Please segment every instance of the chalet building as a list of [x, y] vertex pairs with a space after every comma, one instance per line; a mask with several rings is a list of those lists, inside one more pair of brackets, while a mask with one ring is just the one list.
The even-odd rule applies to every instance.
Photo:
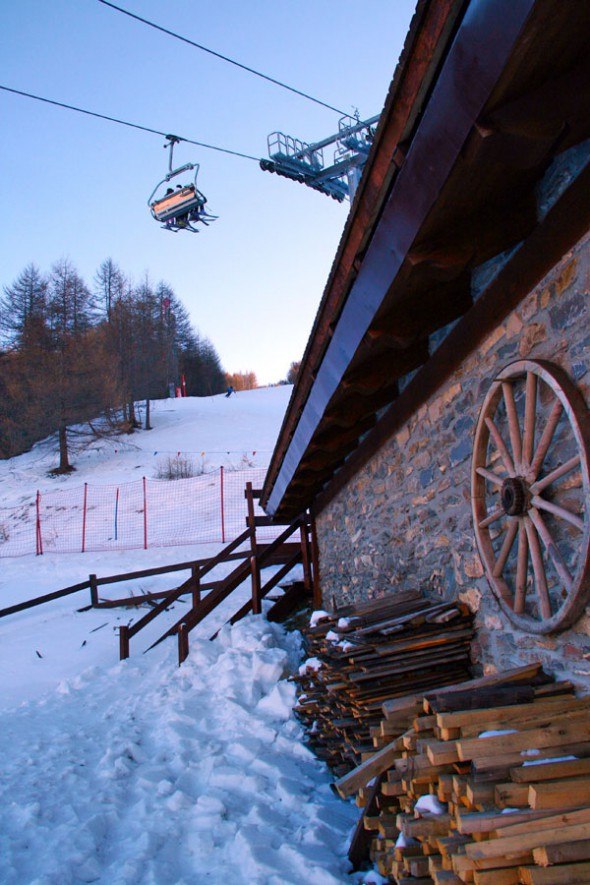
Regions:
[[388, 95], [364, 172], [333, 264], [262, 493], [262, 505], [273, 518], [290, 519], [310, 507], [315, 526], [315, 551], [319, 567], [319, 604], [329, 609], [415, 587], [434, 599], [461, 599], [478, 615], [474, 655], [485, 671], [541, 660], [548, 670], [590, 685], [590, 518], [588, 460], [590, 452], [590, 234], [590, 4], [581, 0], [420, 0]]

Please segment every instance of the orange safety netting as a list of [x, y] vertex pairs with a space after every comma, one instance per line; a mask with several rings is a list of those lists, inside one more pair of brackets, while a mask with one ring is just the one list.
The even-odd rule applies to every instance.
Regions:
[[[180, 480], [161, 480], [144, 478], [132, 482], [102, 486], [85, 485], [70, 489], [37, 493], [34, 499], [16, 508], [0, 509], [0, 557], [47, 553], [91, 552], [205, 543], [228, 543], [246, 529], [247, 503], [244, 495], [247, 482], [251, 482], [254, 489], [261, 488], [266, 472], [266, 468], [253, 468], [232, 472], [222, 468], [217, 472]], [[279, 532], [276, 527], [260, 527], [256, 536], [261, 540], [272, 540]], [[255, 515], [264, 515], [256, 499]]]

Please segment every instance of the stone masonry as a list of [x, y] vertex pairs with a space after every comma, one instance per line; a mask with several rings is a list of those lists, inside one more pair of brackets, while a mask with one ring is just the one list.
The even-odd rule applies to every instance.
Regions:
[[563, 367], [590, 403], [590, 235], [578, 243], [445, 383], [358, 473], [317, 518], [321, 583], [325, 607], [386, 595], [397, 588], [420, 587], [433, 598], [464, 600], [477, 615], [478, 639], [474, 647], [474, 658], [486, 672], [541, 659], [549, 670], [590, 686], [590, 609], [568, 632], [542, 637], [516, 630], [500, 609], [487, 582], [475, 543], [470, 500], [470, 471], [474, 432], [483, 398], [497, 370], [521, 358], [546, 359]]

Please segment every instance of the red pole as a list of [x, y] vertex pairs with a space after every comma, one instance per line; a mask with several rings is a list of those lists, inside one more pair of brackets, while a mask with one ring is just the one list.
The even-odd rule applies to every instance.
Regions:
[[222, 543], [225, 543], [225, 525], [224, 502], [224, 468], [222, 465], [220, 468], [220, 491], [221, 513], [221, 521]]
[[86, 537], [86, 530], [87, 508], [87, 492], [88, 484], [84, 482], [83, 512], [82, 529], [82, 545], [81, 552], [84, 553], [85, 551]]
[[37, 491], [36, 500], [36, 555], [43, 555], [43, 547], [41, 527], [40, 508], [40, 491]]
[[148, 545], [147, 524], [147, 491], [146, 478], [144, 475], [143, 480], [143, 501], [144, 523], [144, 549], [147, 549]]

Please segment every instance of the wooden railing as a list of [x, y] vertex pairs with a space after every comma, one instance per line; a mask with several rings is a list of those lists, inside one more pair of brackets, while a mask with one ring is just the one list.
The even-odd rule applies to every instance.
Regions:
[[[296, 518], [272, 543], [261, 545], [256, 540], [256, 526], [269, 524], [267, 517], [256, 517], [254, 513], [254, 499], [260, 494], [248, 482], [245, 493], [248, 507], [247, 528], [237, 539], [192, 574], [190, 579], [175, 592], [170, 594], [135, 624], [120, 627], [120, 659], [129, 657], [129, 640], [139, 632], [172, 604], [191, 583], [193, 599], [192, 608], [157, 638], [147, 650], [152, 649], [172, 635], [178, 635], [178, 651], [179, 665], [185, 660], [189, 652], [189, 633], [250, 577], [251, 583], [251, 597], [227, 622], [233, 624], [250, 612], [260, 613], [262, 600], [297, 564], [302, 563], [306, 591], [311, 592], [313, 582], [311, 541], [309, 535], [310, 522], [307, 516]], [[238, 563], [231, 573], [213, 585], [205, 597], [200, 596], [204, 587], [202, 580], [212, 569], [231, 559], [238, 559]], [[267, 566], [280, 564], [281, 568], [264, 584], [260, 574]], [[249, 549], [234, 554], [235, 549], [249, 540]], [[287, 543], [296, 532], [300, 532], [299, 543]]]
[[[242, 566], [236, 569], [227, 585], [209, 594], [199, 605], [195, 606], [178, 621], [160, 640], [174, 633], [178, 633], [178, 649], [179, 665], [185, 660], [189, 652], [189, 633], [240, 584], [250, 575], [252, 588], [251, 597], [226, 623], [234, 624], [250, 612], [261, 613], [261, 601], [296, 565], [303, 562], [304, 558], [302, 551], [308, 544], [306, 526], [304, 522], [298, 520], [289, 526], [273, 544], [245, 560]], [[264, 584], [261, 579], [261, 571], [270, 564], [274, 564], [271, 554], [279, 551], [281, 547], [286, 548], [286, 560], [278, 571]], [[287, 539], [301, 528], [301, 543], [297, 545], [286, 545]], [[309, 590], [311, 586], [309, 570], [304, 563], [304, 586]], [[297, 547], [296, 551], [289, 555], [289, 547]], [[218, 630], [211, 639], [217, 637]]]

